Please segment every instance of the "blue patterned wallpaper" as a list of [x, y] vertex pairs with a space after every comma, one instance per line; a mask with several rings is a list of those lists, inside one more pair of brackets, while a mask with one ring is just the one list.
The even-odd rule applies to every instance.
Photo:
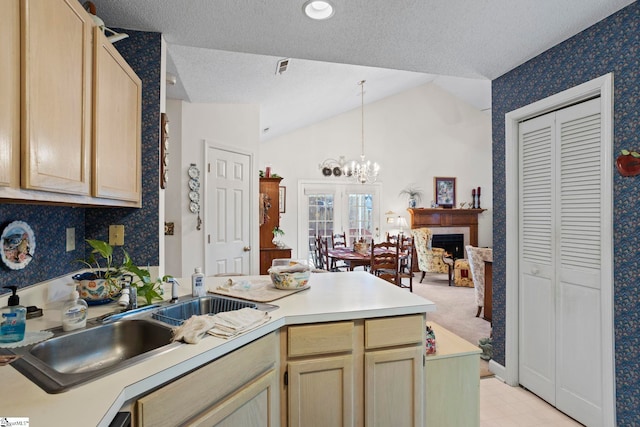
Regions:
[[[505, 130], [504, 115], [508, 112], [608, 73], [614, 72], [614, 146], [612, 156], [614, 162], [621, 149], [640, 150], [640, 4], [635, 2], [629, 6], [493, 81], [492, 85], [494, 205], [493, 226], [494, 234], [493, 323], [494, 359], [501, 364], [505, 364], [505, 233]], [[614, 180], [614, 320], [616, 348], [615, 357], [617, 420], [619, 426], [640, 426], [640, 288], [638, 281], [640, 274], [640, 177], [624, 178], [615, 171]]]
[[[2, 286], [14, 285], [22, 287], [67, 274], [81, 268], [74, 260], [85, 257], [84, 238], [108, 239], [108, 224], [125, 224], [125, 248], [139, 265], [159, 265], [159, 244], [158, 239], [159, 221], [158, 202], [159, 129], [161, 34], [124, 30], [131, 36], [114, 45], [143, 81], [142, 138], [142, 152], [143, 166], [142, 171], [143, 191], [142, 208], [80, 208], [0, 203], [0, 230], [13, 221], [19, 220], [27, 222], [34, 231], [36, 242], [36, 249], [33, 260], [22, 270], [10, 270], [0, 262], [0, 295], [6, 291]], [[74, 226], [76, 235], [76, 251], [65, 252], [66, 230]]]

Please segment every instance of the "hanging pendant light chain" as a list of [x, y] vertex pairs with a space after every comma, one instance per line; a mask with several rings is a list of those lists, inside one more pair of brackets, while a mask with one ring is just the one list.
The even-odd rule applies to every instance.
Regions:
[[364, 86], [365, 80], [363, 80], [358, 83], [361, 87], [361, 150], [360, 161], [353, 160], [350, 164], [345, 165], [344, 170], [345, 176], [350, 177], [363, 184], [368, 183], [372, 183], [376, 181], [380, 167], [377, 162], [365, 161], [364, 121]]
[[365, 153], [364, 148], [364, 86], [365, 80], [363, 80], [359, 83], [361, 87], [361, 158], [363, 162], [364, 160]]

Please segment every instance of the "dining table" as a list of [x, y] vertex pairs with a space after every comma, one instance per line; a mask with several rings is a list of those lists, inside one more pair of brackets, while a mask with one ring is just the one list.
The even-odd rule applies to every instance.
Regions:
[[[370, 265], [371, 261], [371, 255], [370, 250], [359, 252], [350, 247], [337, 247], [328, 250], [328, 257], [335, 262], [342, 261], [347, 267], [351, 271], [358, 267], [366, 267]], [[383, 248], [376, 249], [376, 254], [385, 252]], [[406, 258], [407, 254], [400, 253], [400, 259]]]
[[337, 247], [328, 250], [328, 257], [334, 261], [342, 261], [351, 272], [357, 267], [364, 267], [369, 265], [371, 261], [371, 256], [369, 250], [365, 253], [356, 252], [353, 248], [347, 247]]

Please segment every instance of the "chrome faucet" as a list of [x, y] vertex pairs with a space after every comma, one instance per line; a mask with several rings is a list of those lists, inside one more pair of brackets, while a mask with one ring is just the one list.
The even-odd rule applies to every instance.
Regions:
[[138, 308], [137, 297], [137, 288], [129, 284], [128, 283], [126, 287], [129, 289], [129, 304], [126, 309], [127, 310], [131, 310], [136, 309]]

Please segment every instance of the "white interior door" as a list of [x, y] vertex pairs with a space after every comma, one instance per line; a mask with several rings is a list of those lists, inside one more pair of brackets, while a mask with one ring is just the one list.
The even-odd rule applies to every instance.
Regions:
[[520, 210], [520, 281], [520, 316], [521, 338], [519, 342], [520, 366], [520, 383], [533, 391], [551, 404], [555, 404], [555, 336], [554, 259], [553, 230], [555, 225], [552, 213], [554, 201], [553, 188], [553, 170], [552, 149], [555, 145], [554, 114], [549, 114], [522, 123], [519, 130], [521, 154], [520, 161], [520, 181], [521, 185]]
[[205, 274], [210, 275], [228, 273], [250, 274], [251, 255], [250, 199], [251, 159], [250, 155], [207, 145], [206, 150], [206, 160], [207, 166], [205, 188], [206, 197], [205, 204]]
[[602, 266], [608, 258], [602, 251], [603, 206], [602, 187], [602, 163], [607, 151], [602, 147], [600, 99], [593, 99], [522, 123], [520, 127], [520, 222], [520, 383], [578, 421], [590, 426], [603, 425], [602, 404], [603, 367], [600, 346], [602, 340], [601, 319], [602, 311], [601, 296]]

